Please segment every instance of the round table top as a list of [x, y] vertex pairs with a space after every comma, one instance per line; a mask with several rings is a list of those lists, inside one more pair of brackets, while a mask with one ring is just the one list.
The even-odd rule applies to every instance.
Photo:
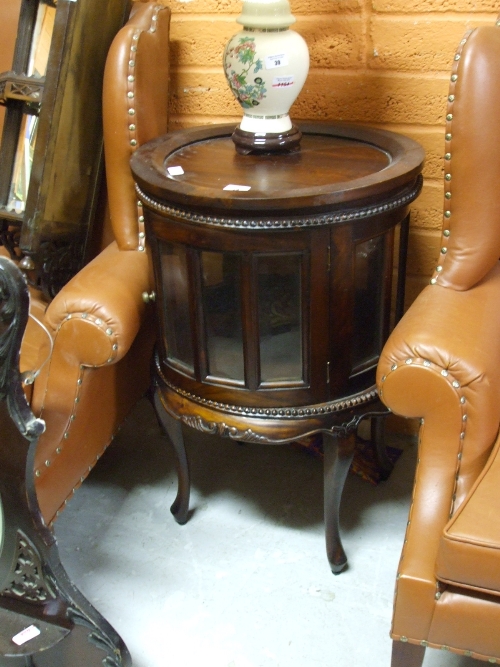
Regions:
[[356, 125], [311, 123], [299, 126], [303, 134], [300, 150], [294, 153], [242, 155], [236, 152], [231, 136], [235, 125], [214, 125], [175, 132], [156, 139], [140, 147], [132, 156], [131, 167], [139, 188], [148, 195], [178, 206], [199, 207], [220, 212], [318, 210], [345, 206], [349, 203], [381, 199], [414, 183], [423, 166], [424, 150], [418, 143], [400, 134]]

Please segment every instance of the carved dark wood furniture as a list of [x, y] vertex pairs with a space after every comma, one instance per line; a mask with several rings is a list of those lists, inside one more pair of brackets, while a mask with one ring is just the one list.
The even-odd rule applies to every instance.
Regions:
[[111, 626], [91, 605], [69, 579], [60, 561], [55, 537], [43, 520], [37, 500], [34, 483], [34, 455], [39, 436], [45, 427], [43, 420], [35, 418], [26, 400], [19, 368], [19, 351], [28, 316], [29, 300], [27, 285], [22, 274], [12, 261], [0, 256], [0, 665], [19, 665], [46, 667], [130, 667], [131, 660], [126, 646]]
[[[412, 140], [393, 133], [353, 126], [309, 124], [301, 127], [303, 137], [300, 152], [286, 155], [237, 155], [231, 140], [232, 126], [214, 126], [182, 131], [143, 145], [133, 156], [132, 167], [144, 213], [147, 238], [153, 253], [160, 330], [155, 369], [157, 412], [175, 446], [179, 461], [179, 492], [171, 511], [180, 524], [188, 519], [189, 473], [180, 424], [241, 441], [277, 444], [322, 431], [325, 456], [325, 513], [327, 554], [333, 573], [343, 570], [347, 560], [339, 537], [339, 506], [343, 485], [354, 451], [355, 431], [361, 419], [382, 413], [373, 379], [379, 354], [391, 327], [391, 300], [396, 296], [398, 312], [402, 309], [408, 207], [420, 191], [423, 149]], [[396, 226], [402, 225], [399, 280], [392, 284]]]
[[0, 74], [0, 104], [7, 107], [0, 146], [0, 243], [8, 249], [13, 259], [23, 255], [30, 279], [42, 288], [47, 298], [53, 297], [61, 288], [95, 253], [93, 228], [96, 216], [103, 173], [102, 84], [106, 58], [112, 39], [128, 17], [130, 0], [108, 0], [105, 5], [99, 0], [21, 0], [19, 26], [11, 70]]

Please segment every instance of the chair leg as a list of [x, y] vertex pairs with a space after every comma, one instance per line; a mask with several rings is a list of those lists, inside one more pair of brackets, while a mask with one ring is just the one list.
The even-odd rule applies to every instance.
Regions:
[[424, 659], [425, 652], [425, 648], [424, 646], [393, 640], [392, 652], [391, 667], [421, 667]]
[[185, 446], [182, 430], [182, 425], [180, 421], [167, 412], [161, 400], [161, 392], [157, 388], [154, 394], [154, 405], [157, 417], [166, 433], [171, 441], [176, 455], [176, 462], [178, 478], [178, 488], [176, 497], [170, 509], [177, 523], [181, 525], [185, 524], [189, 518], [190, 480], [189, 466]]
[[341, 497], [347, 475], [353, 458], [355, 446], [355, 433], [341, 439], [337, 434], [324, 432], [323, 437], [324, 465], [324, 509], [325, 533], [327, 556], [333, 574], [338, 574], [347, 566], [347, 558], [343, 548], [340, 536], [339, 519]]
[[371, 417], [371, 438], [376, 450], [377, 461], [380, 472], [381, 479], [384, 480], [388, 479], [393, 469], [394, 465], [388, 455], [385, 443], [385, 416]]

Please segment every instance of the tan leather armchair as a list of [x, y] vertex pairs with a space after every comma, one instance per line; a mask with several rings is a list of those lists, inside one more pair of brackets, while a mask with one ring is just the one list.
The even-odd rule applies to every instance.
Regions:
[[427, 646], [500, 664], [500, 440], [498, 436], [500, 417], [500, 92], [500, 21], [496, 24], [467, 32], [455, 56], [448, 100], [444, 167], [445, 191], [441, 254], [432, 279], [404, 316], [386, 344], [378, 368], [377, 382], [382, 400], [395, 413], [420, 420], [419, 450], [412, 504], [397, 577], [391, 635], [393, 639], [393, 666], [415, 667], [421, 664]]
[[48, 305], [35, 293], [31, 301], [31, 312], [40, 322], [30, 321], [23, 342], [20, 362], [22, 371], [29, 375], [49, 356], [29, 390], [31, 410], [46, 422], [46, 430], [40, 438], [35, 459], [36, 491], [43, 516], [47, 524], [51, 522], [103, 453], [127, 414], [149, 386], [150, 361], [154, 339], [153, 312], [143, 299], [143, 294], [152, 290], [152, 274], [146, 249], [141, 207], [137, 203], [129, 162], [132, 152], [141, 144], [167, 131], [170, 9], [160, 4], [135, 2], [127, 23], [115, 37], [107, 59], [103, 93], [104, 110], [103, 117], [107, 189], [112, 241], [65, 286]]

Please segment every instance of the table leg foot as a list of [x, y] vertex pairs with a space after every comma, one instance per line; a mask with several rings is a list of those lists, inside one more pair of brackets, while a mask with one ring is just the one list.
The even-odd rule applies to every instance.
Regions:
[[332, 572], [338, 575], [347, 565], [347, 558], [341, 542], [339, 524], [340, 503], [345, 481], [353, 458], [355, 446], [355, 433], [351, 434], [346, 437], [341, 437], [334, 433], [323, 433], [324, 467], [324, 509], [325, 535], [327, 556]]
[[182, 430], [182, 426], [181, 422], [170, 414], [165, 408], [161, 399], [161, 392], [156, 390], [154, 396], [154, 406], [159, 421], [172, 443], [175, 453], [178, 478], [178, 488], [176, 497], [170, 509], [171, 513], [178, 524], [183, 525], [188, 521], [190, 514], [189, 510], [190, 490], [190, 478], [189, 465]]

